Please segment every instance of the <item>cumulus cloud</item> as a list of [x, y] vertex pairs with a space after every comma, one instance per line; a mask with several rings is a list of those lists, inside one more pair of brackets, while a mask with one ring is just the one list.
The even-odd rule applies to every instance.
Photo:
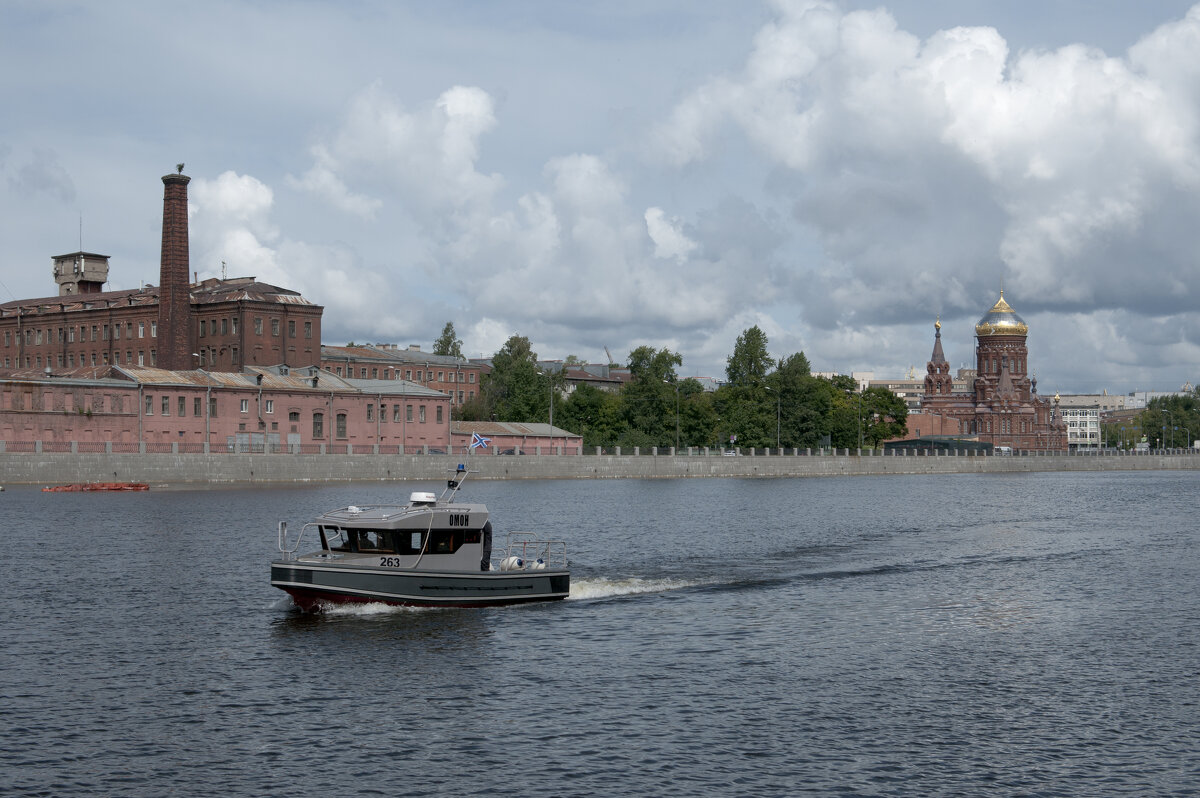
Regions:
[[[794, 218], [820, 238], [825, 259], [795, 298], [806, 307], [806, 319], [826, 329], [882, 321], [903, 322], [936, 312], [973, 315], [1003, 279], [1025, 311], [1123, 307], [1148, 313], [1161, 308], [1163, 280], [1172, 283], [1179, 301], [1200, 296], [1200, 271], [1191, 266], [1197, 234], [1183, 231], [1178, 217], [1195, 217], [1200, 140], [1196, 116], [1200, 91], [1200, 71], [1193, 56], [1200, 37], [1200, 10], [1159, 28], [1121, 57], [1080, 45], [1012, 54], [1000, 33], [992, 28], [953, 28], [921, 40], [901, 29], [887, 10], [843, 12], [829, 2], [779, 3], [775, 18], [758, 33], [741, 72], [714, 77], [681, 100], [655, 132], [654, 141], [664, 159], [693, 168], [719, 155], [712, 145], [723, 128], [736, 128], [779, 170], [771, 179], [795, 195]], [[1143, 280], [1124, 280], [1135, 267]]]
[[661, 208], [653, 207], [647, 209], [644, 216], [648, 233], [654, 245], [654, 253], [656, 257], [664, 259], [673, 259], [682, 264], [690, 253], [697, 248], [697, 244], [683, 233], [681, 221], [676, 216], [668, 219]]

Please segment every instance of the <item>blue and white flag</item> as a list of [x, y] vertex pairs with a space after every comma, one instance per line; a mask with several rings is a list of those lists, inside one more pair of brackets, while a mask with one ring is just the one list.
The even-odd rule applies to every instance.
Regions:
[[470, 444], [470, 449], [473, 450], [480, 447], [486, 448], [490, 442], [490, 439], [481, 436], [477, 433], [473, 433], [472, 440]]

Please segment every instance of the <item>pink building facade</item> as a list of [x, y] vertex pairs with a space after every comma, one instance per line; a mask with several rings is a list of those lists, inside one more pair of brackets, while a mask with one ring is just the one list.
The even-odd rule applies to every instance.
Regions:
[[111, 444], [119, 451], [141, 446], [153, 451], [336, 451], [413, 453], [450, 450], [450, 403], [447, 395], [406, 381], [346, 380], [311, 367], [303, 369], [274, 368], [248, 369], [242, 373], [214, 373], [203, 371], [168, 371], [155, 368], [109, 367], [92, 378], [0, 378], [0, 445], [10, 452], [33, 445], [60, 450], [73, 444]]

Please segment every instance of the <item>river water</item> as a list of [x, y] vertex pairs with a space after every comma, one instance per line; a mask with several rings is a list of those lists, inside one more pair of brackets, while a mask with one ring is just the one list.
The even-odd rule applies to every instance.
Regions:
[[1197, 471], [731, 480], [467, 482], [461, 499], [488, 503], [497, 529], [553, 530], [567, 540], [573, 571], [572, 597], [564, 602], [482, 610], [352, 608], [316, 616], [299, 614], [268, 581], [278, 519], [297, 525], [333, 506], [402, 500], [430, 483], [153, 491], [143, 494], [54, 494], [14, 487], [0, 494], [7, 544], [0, 565], [0, 794], [49, 796], [490, 795], [1183, 796], [1200, 791], [1200, 535], [1196, 528]]

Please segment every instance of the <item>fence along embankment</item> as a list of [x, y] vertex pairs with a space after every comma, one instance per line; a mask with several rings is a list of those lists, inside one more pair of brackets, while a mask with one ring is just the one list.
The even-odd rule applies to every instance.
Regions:
[[148, 482], [152, 484], [233, 484], [421, 480], [441, 480], [460, 463], [465, 463], [478, 479], [576, 479], [760, 477], [775, 478], [873, 475], [1086, 471], [1200, 470], [1200, 452], [1177, 450], [1132, 454], [1119, 453], [988, 456], [947, 453], [875, 453], [840, 450], [833, 452], [762, 453], [727, 456], [695, 450], [691, 453], [478, 455], [341, 453], [307, 454], [222, 453], [0, 452], [0, 485], [46, 485], [85, 482]]

